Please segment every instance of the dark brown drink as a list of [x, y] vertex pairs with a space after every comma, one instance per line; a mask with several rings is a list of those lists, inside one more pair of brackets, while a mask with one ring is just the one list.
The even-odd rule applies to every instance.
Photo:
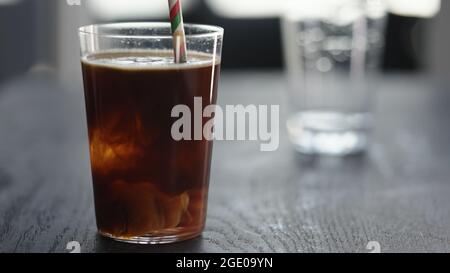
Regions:
[[212, 141], [203, 140], [191, 141], [187, 140], [175, 141], [171, 135], [171, 127], [178, 118], [171, 117], [172, 108], [180, 104], [187, 105], [194, 114], [194, 97], [202, 97], [203, 107], [215, 103], [220, 66], [217, 61], [213, 71], [211, 56], [191, 53], [187, 64], [173, 64], [172, 52], [163, 51], [143, 51], [139, 52], [115, 52], [96, 54], [83, 58], [82, 65], [84, 79], [90, 150], [97, 224], [99, 231], [104, 235], [116, 238], [130, 239], [144, 236], [161, 237], [173, 236], [186, 239], [200, 234], [204, 226], [206, 212], [212, 145]]

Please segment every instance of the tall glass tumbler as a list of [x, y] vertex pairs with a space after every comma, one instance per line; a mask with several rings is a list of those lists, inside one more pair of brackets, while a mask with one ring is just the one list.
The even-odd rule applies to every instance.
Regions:
[[305, 0], [300, 7], [291, 9], [283, 19], [282, 27], [285, 59], [289, 88], [290, 115], [287, 122], [287, 128], [290, 140], [298, 151], [307, 154], [319, 154], [346, 155], [361, 152], [367, 149], [372, 125], [371, 107], [373, 86], [379, 66], [384, 45], [385, 11], [383, 1], [347, 0]]
[[[180, 64], [174, 63], [171, 31], [169, 23], [117, 23], [115, 24], [91, 25], [80, 28], [81, 54], [88, 128], [92, 175], [97, 226], [100, 234], [121, 241], [148, 244], [168, 243], [195, 237], [202, 232], [205, 222], [212, 149], [212, 141], [203, 138], [192, 140], [173, 135], [172, 128], [178, 117], [171, 112], [177, 105], [197, 116], [195, 107], [200, 101], [203, 108], [216, 103], [221, 57], [223, 29], [215, 26], [185, 24], [188, 62]], [[194, 118], [185, 117], [192, 122], [187, 124], [194, 128]], [[200, 118], [201, 126], [208, 120]]]

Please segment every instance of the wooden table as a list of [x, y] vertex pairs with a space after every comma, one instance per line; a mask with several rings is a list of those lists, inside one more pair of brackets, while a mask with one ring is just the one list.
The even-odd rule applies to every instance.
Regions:
[[0, 252], [68, 252], [65, 245], [70, 241], [79, 241], [82, 252], [368, 252], [366, 246], [369, 241], [378, 241], [383, 252], [450, 252], [450, 91], [447, 83], [422, 76], [389, 76], [381, 82], [376, 98], [376, 127], [372, 146], [366, 155], [343, 158], [311, 158], [296, 154], [287, 140], [284, 128], [286, 98], [283, 77], [280, 72], [223, 73], [220, 89], [219, 104], [280, 104], [282, 113], [281, 139], [280, 148], [275, 152], [260, 152], [258, 142], [216, 142], [212, 169], [207, 225], [202, 237], [176, 244], [160, 246], [129, 245], [102, 238], [96, 234], [83, 100], [81, 87], [68, 88], [56, 82], [51, 74], [31, 74], [0, 85]]

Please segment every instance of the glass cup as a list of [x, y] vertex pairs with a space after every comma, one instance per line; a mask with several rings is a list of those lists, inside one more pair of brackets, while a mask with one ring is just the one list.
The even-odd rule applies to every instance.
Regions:
[[319, 154], [346, 155], [365, 151], [368, 146], [372, 124], [371, 103], [374, 84], [384, 46], [384, 33], [386, 17], [386, 11], [382, 1], [348, 0], [304, 0], [299, 8], [293, 8], [284, 16], [282, 26], [285, 59], [289, 88], [290, 115], [287, 122], [288, 135], [297, 150], [306, 154]]
[[[201, 101], [203, 107], [216, 103], [223, 33], [221, 27], [185, 24], [188, 63], [174, 64], [170, 23], [116, 23], [81, 27], [79, 31], [86, 108], [97, 227], [100, 234], [121, 241], [146, 244], [170, 243], [198, 236], [204, 228], [206, 212], [212, 149], [212, 142], [206, 139], [192, 140], [174, 138], [171, 129], [177, 119], [171, 112], [175, 106], [185, 106], [194, 114], [194, 101]], [[202, 126], [208, 121], [202, 118]]]

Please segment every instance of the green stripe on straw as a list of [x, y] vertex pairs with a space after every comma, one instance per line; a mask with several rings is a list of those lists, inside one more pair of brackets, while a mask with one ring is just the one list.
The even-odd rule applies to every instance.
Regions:
[[181, 18], [180, 13], [176, 13], [178, 14], [172, 19], [171, 23], [171, 27], [173, 34], [176, 31], [179, 26], [181, 22]]

